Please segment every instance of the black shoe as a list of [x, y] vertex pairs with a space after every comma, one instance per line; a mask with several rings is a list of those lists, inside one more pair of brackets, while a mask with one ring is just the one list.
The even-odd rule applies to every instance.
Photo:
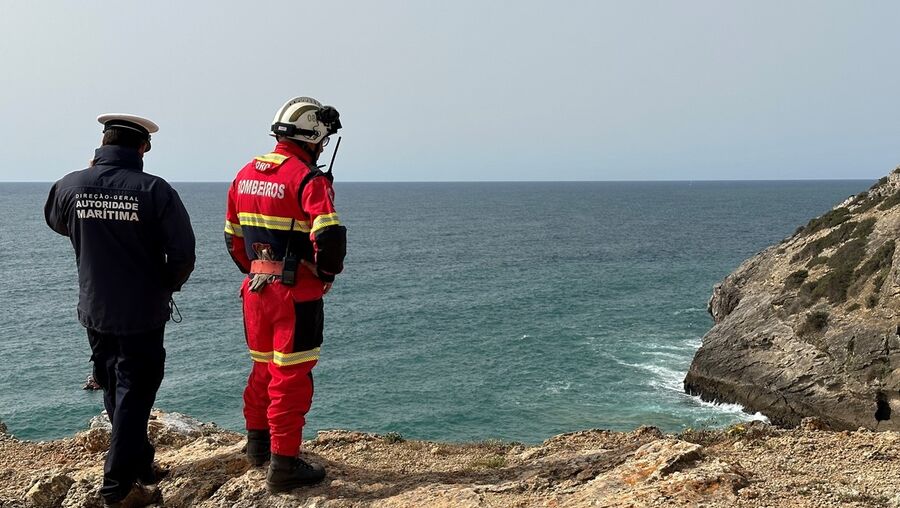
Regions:
[[246, 453], [249, 463], [254, 467], [262, 466], [266, 462], [270, 460], [270, 448], [271, 446], [269, 430], [248, 430]]
[[111, 502], [104, 499], [104, 508], [139, 508], [148, 506], [152, 504], [161, 504], [162, 498], [160, 490], [154, 487], [146, 487], [136, 483], [126, 497], [117, 501]]
[[154, 462], [149, 467], [139, 474], [136, 481], [140, 485], [147, 487], [152, 487], [157, 485], [160, 480], [164, 478], [169, 474], [169, 470]]
[[316, 464], [310, 464], [299, 458], [275, 454], [271, 455], [271, 461], [266, 478], [267, 490], [272, 494], [287, 492], [296, 488], [315, 484], [323, 480], [325, 476], [325, 470], [323, 466]]

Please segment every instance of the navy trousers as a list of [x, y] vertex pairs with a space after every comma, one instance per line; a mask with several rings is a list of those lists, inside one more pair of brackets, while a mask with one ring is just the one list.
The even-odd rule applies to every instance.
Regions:
[[148, 438], [147, 431], [149, 415], [164, 374], [165, 350], [163, 346], [164, 327], [148, 332], [131, 335], [115, 335], [102, 333], [88, 329], [87, 333], [92, 351], [93, 371], [94, 378], [104, 391], [104, 404], [112, 425], [111, 442], [104, 468], [104, 480], [100, 493], [107, 502], [119, 501], [128, 494], [138, 477], [152, 472], [152, 465], [155, 451]]

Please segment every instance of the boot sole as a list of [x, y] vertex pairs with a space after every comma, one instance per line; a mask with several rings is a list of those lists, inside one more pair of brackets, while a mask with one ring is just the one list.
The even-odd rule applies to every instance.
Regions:
[[273, 484], [267, 481], [266, 483], [267, 491], [271, 494], [276, 494], [288, 492], [298, 488], [312, 486], [321, 483], [324, 479], [324, 477], [316, 480], [301, 481], [279, 484]]

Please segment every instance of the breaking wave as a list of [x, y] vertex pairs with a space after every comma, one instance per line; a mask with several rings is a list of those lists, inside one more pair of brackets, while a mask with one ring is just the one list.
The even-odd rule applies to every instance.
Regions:
[[[683, 387], [683, 380], [687, 371], [655, 363], [630, 363], [617, 358], [613, 355], [607, 354], [607, 357], [622, 366], [642, 371], [651, 376], [645, 376], [644, 384], [668, 397], [675, 396], [688, 403], [696, 409], [701, 409], [705, 411], [714, 411], [719, 414], [728, 416], [739, 421], [762, 421], [768, 423], [768, 418], [760, 413], [748, 413], [742, 405], [734, 403], [725, 403], [704, 401], [698, 396], [685, 393]], [[645, 351], [642, 355], [659, 356], [666, 355], [656, 351]]]

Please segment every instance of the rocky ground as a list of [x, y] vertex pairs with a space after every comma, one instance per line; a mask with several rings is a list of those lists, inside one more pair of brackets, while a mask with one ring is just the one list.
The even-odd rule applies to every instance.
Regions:
[[[157, 461], [171, 472], [159, 483], [165, 506], [236, 507], [360, 507], [564, 507], [569, 506], [640, 507], [644, 506], [751, 507], [900, 506], [900, 432], [825, 431], [819, 421], [808, 419], [797, 429], [780, 429], [756, 422], [721, 430], [687, 431], [679, 435], [666, 435], [648, 426], [628, 433], [590, 430], [556, 436], [537, 446], [495, 442], [453, 444], [403, 440], [399, 435], [377, 435], [345, 431], [326, 431], [304, 444], [306, 456], [327, 466], [328, 476], [323, 484], [273, 497], [264, 488], [265, 469], [249, 467], [242, 456], [243, 436], [175, 414], [155, 413], [150, 435], [158, 448]], [[69, 439], [37, 443], [18, 440], [7, 434], [0, 435], [0, 507], [101, 507], [97, 492], [109, 432], [98, 418], [92, 429]]]

